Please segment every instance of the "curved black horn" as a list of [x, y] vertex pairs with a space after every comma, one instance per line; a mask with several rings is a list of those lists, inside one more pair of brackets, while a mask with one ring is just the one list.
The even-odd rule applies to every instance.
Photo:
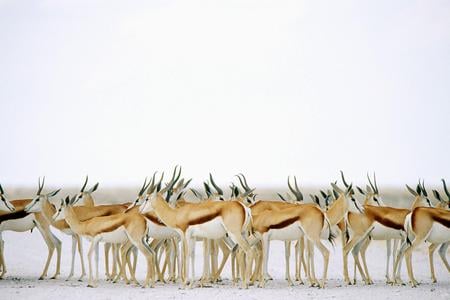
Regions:
[[[428, 195], [425, 188], [424, 183], [424, 179], [422, 179], [422, 184], [421, 186], [422, 192], [425, 197], [428, 197]], [[420, 185], [420, 180], [419, 183]]]
[[372, 182], [368, 173], [367, 174], [367, 178], [369, 182], [371, 188], [373, 192], [373, 193], [377, 193], [377, 189], [376, 188]]
[[347, 189], [349, 185], [347, 183], [344, 177], [343, 171], [341, 169], [340, 171], [341, 177], [344, 185]]
[[223, 195], [223, 190], [219, 187], [218, 187], [214, 181], [211, 173], [209, 173], [210, 180], [212, 185], [216, 190], [219, 195]]
[[448, 191], [446, 183], [444, 179], [441, 179], [443, 183], [443, 186], [445, 193], [447, 196], [450, 202], [450, 192]]
[[139, 192], [139, 196], [141, 196], [143, 193], [146, 187], [147, 181], [147, 176], [144, 181], [144, 183]]
[[84, 192], [84, 188], [85, 189], [88, 182], [88, 175], [86, 175], [85, 181], [82, 187], [81, 188], [80, 192], [82, 192], [80, 193]]
[[238, 177], [240, 183], [242, 187], [245, 191], [248, 191], [248, 189], [245, 185], [243, 181], [240, 176], [241, 175], [242, 175], [241, 173], [235, 176]]
[[44, 175], [42, 182], [42, 184], [39, 176], [38, 181], [38, 188], [37, 195], [40, 195], [44, 186], [45, 178], [45, 177]]
[[376, 190], [376, 194], [379, 194], [379, 191], [376, 179], [376, 175], [374, 171], [373, 175], [374, 181], [374, 185]]

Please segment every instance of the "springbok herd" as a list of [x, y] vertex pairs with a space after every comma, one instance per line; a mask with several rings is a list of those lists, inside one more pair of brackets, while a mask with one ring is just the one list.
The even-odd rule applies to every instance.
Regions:
[[[90, 242], [88, 253], [88, 287], [97, 287], [99, 277], [98, 260], [99, 243], [104, 242], [106, 279], [115, 282], [123, 280], [127, 283], [139, 284], [135, 277], [138, 251], [144, 256], [147, 264], [147, 270], [144, 287], [153, 287], [156, 280], [163, 282], [175, 282], [180, 279], [184, 286], [192, 287], [195, 279], [195, 242], [203, 242], [203, 272], [199, 282], [200, 286], [220, 281], [223, 268], [230, 257], [233, 284], [240, 282], [242, 287], [247, 288], [250, 283], [263, 287], [271, 277], [268, 273], [268, 259], [271, 239], [285, 241], [286, 279], [289, 285], [293, 284], [289, 267], [291, 242], [295, 243], [295, 280], [302, 284], [302, 272], [311, 286], [325, 287], [329, 258], [329, 248], [340, 234], [343, 250], [343, 277], [346, 284], [356, 283], [356, 269], [366, 284], [373, 284], [366, 262], [366, 251], [372, 240], [385, 240], [387, 249], [386, 284], [401, 284], [400, 272], [402, 258], [405, 258], [410, 283], [415, 287], [418, 283], [414, 277], [411, 257], [414, 249], [423, 242], [428, 242], [431, 280], [437, 282], [434, 271], [433, 254], [437, 248], [444, 264], [450, 273], [450, 267], [445, 257], [450, 239], [450, 194], [442, 178], [445, 200], [437, 190], [432, 191], [438, 205], [433, 205], [423, 184], [420, 180], [416, 188], [406, 187], [412, 195], [411, 209], [396, 208], [385, 205], [380, 197], [375, 175], [368, 177], [368, 184], [364, 189], [356, 187], [363, 204], [356, 198], [353, 185], [347, 183], [341, 170], [343, 188], [338, 187], [337, 182], [331, 183], [331, 189], [321, 190], [319, 195], [311, 195], [312, 203], [306, 203], [295, 178], [288, 181], [289, 193], [279, 195], [280, 199], [258, 200], [254, 189], [250, 188], [243, 174], [236, 175], [238, 182], [230, 186], [231, 192], [229, 196], [215, 183], [210, 173], [208, 181], [204, 182], [205, 196], [197, 190], [186, 188], [191, 181], [180, 178], [182, 168], [176, 166], [168, 183], [163, 183], [164, 173], [159, 176], [153, 175], [148, 183], [146, 179], [135, 200], [131, 203], [104, 205], [96, 205], [92, 196], [99, 183], [87, 190], [88, 176], [78, 194], [63, 198], [57, 206], [48, 201], [57, 194], [59, 190], [43, 194], [44, 180], [40, 180], [36, 195], [31, 199], [7, 200], [0, 185], [0, 278], [4, 277], [7, 269], [4, 257], [4, 243], [1, 233], [6, 230], [25, 232], [37, 227], [48, 248], [48, 257], [39, 279], [45, 278], [55, 249], [57, 254], [56, 272], [52, 278], [56, 278], [60, 274], [61, 242], [51, 231], [55, 228], [72, 237], [72, 251], [71, 270], [67, 280], [73, 278], [76, 253], [78, 249], [82, 270], [80, 282], [86, 275], [81, 237], [87, 238]], [[316, 279], [314, 265], [314, 250], [316, 246], [323, 258], [323, 275], [320, 281]], [[354, 260], [354, 280], [350, 280], [348, 269], [348, 255], [351, 250]], [[186, 201], [186, 193], [193, 193], [198, 201]], [[392, 273], [389, 265], [392, 255]], [[222, 254], [219, 262], [219, 248]]]

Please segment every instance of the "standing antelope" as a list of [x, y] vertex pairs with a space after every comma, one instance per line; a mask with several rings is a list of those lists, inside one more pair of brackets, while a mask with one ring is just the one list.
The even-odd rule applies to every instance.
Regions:
[[4, 246], [4, 242], [1, 236], [2, 231], [6, 231], [25, 232], [37, 227], [43, 238], [48, 248], [48, 254], [44, 269], [39, 278], [40, 280], [46, 278], [49, 265], [55, 249], [57, 250], [57, 264], [55, 273], [52, 277], [52, 279], [56, 278], [60, 273], [61, 241], [51, 232], [49, 223], [40, 212], [32, 213], [27, 210], [29, 204], [33, 201], [45, 201], [50, 197], [55, 196], [59, 191], [58, 189], [47, 194], [41, 194], [44, 184], [45, 177], [42, 182], [42, 184], [39, 177], [38, 190], [34, 199], [12, 200], [10, 203], [15, 207], [15, 211], [11, 213], [1, 215], [0, 218], [0, 255], [2, 266], [2, 272], [0, 276], [1, 279], [7, 271], [6, 265], [3, 254]]
[[[415, 287], [419, 284], [414, 277], [412, 266], [412, 252], [421, 242], [428, 241], [433, 245], [446, 244], [450, 241], [450, 211], [446, 209], [420, 206], [417, 206], [412, 209], [411, 213], [406, 216], [404, 224], [407, 234], [407, 239], [403, 244], [397, 259], [396, 265], [398, 265], [400, 259], [404, 254], [409, 279], [412, 286]], [[430, 258], [430, 267], [432, 271], [432, 277], [435, 281], [433, 261]], [[426, 198], [428, 203], [430, 202], [428, 198]], [[446, 266], [449, 271], [448, 263]], [[426, 192], [425, 193], [425, 197], [427, 197]]]
[[92, 241], [88, 252], [89, 268], [89, 287], [96, 287], [98, 284], [98, 276], [93, 277], [92, 256], [98, 243], [101, 241], [112, 243], [124, 243], [129, 239], [143, 254], [147, 260], [147, 272], [144, 287], [150, 286], [153, 287], [154, 283], [154, 274], [153, 270], [154, 262], [154, 251], [148, 245], [146, 241], [146, 236], [147, 230], [146, 219], [135, 210], [131, 210], [113, 215], [96, 217], [82, 222], [73, 207], [76, 201], [74, 196], [71, 200], [67, 197], [62, 203], [62, 208], [55, 215], [55, 221], [65, 219], [73, 231], [82, 236], [86, 237]]
[[[364, 211], [361, 213], [355, 213], [349, 212], [347, 219], [347, 230], [349, 238], [343, 249], [343, 256], [344, 266], [343, 264], [344, 282], [350, 285], [350, 280], [348, 274], [348, 253], [358, 244], [366, 238], [369, 234], [381, 236], [384, 236], [384, 239], [405, 239], [404, 223], [406, 216], [410, 213], [410, 209], [403, 209], [384, 206], [385, 207], [368, 205], [363, 205]], [[417, 185], [417, 193], [408, 186], [407, 189], [416, 196], [411, 207], [430, 205], [429, 199], [423, 194], [424, 188], [419, 185]], [[369, 284], [371, 281], [370, 277], [363, 270], [358, 257], [358, 251], [352, 252], [357, 267], [365, 283]], [[394, 267], [395, 282], [401, 282], [396, 268], [398, 267]], [[398, 257], [395, 261], [396, 266], [399, 260]]]
[[[187, 284], [187, 278], [189, 271], [188, 255], [192, 250], [194, 243], [194, 238], [198, 237], [202, 238], [215, 239], [223, 238], [227, 235], [244, 250], [247, 262], [244, 266], [244, 257], [240, 257], [240, 263], [243, 273], [242, 286], [247, 288], [250, 269], [244, 267], [249, 265], [252, 259], [253, 254], [249, 244], [243, 235], [247, 229], [251, 218], [250, 212], [244, 205], [237, 201], [219, 201], [221, 202], [210, 201], [177, 208], [171, 207], [166, 201], [171, 194], [171, 190], [179, 177], [179, 173], [168, 185], [168, 194], [165, 199], [157, 188], [150, 197], [146, 198], [140, 209], [141, 213], [145, 213], [153, 210], [161, 221], [168, 226], [176, 230], [182, 238], [183, 254], [182, 258], [183, 268], [183, 280], [185, 287]], [[192, 269], [190, 281], [190, 286], [192, 286], [194, 281], [194, 270]], [[178, 169], [175, 168], [174, 175]]]

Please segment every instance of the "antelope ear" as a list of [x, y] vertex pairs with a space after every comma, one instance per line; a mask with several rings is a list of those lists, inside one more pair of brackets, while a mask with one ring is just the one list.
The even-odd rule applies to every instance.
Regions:
[[64, 200], [66, 207], [68, 204], [69, 206], [70, 200], [69, 196], [66, 196], [66, 198]]
[[97, 189], [99, 185], [98, 181], [88, 192], [91, 193], [95, 192]]
[[56, 195], [57, 193], [58, 195], [58, 192], [62, 189], [58, 189], [58, 190], [53, 191], [47, 194], [47, 197], [52, 197]]
[[406, 187], [407, 189], [412, 195], [417, 196], [418, 196], [418, 193], [408, 185], [406, 183]]

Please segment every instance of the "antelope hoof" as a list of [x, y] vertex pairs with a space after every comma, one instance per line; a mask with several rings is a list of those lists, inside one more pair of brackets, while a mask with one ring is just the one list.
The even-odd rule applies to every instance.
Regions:
[[431, 282], [433, 283], [437, 283], [437, 282], [436, 278], [432, 278]]

